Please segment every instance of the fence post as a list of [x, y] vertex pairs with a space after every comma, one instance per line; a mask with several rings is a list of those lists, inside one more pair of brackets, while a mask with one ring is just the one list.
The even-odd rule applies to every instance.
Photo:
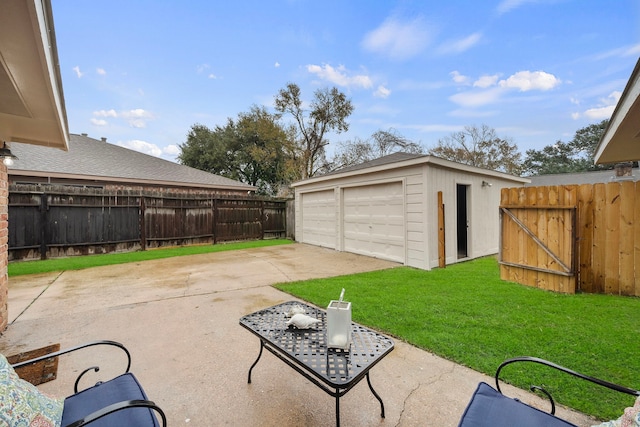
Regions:
[[212, 232], [213, 236], [213, 244], [215, 245], [217, 242], [217, 200], [218, 200], [217, 196], [214, 196], [213, 201], [212, 208], [213, 206], [213, 228]]
[[261, 205], [260, 203], [261, 209], [261, 219], [260, 223], [261, 227], [261, 240], [264, 240], [265, 219], [265, 201], [263, 200], [261, 200]]
[[47, 251], [48, 242], [46, 240], [47, 236], [47, 232], [48, 217], [47, 213], [48, 209], [47, 202], [47, 194], [43, 192], [40, 197], [40, 214], [41, 218], [40, 233], [40, 254], [41, 260], [45, 260]]
[[140, 218], [139, 222], [140, 232], [140, 236], [141, 250], [146, 251], [146, 234], [145, 211], [145, 196], [141, 194], [140, 199]]

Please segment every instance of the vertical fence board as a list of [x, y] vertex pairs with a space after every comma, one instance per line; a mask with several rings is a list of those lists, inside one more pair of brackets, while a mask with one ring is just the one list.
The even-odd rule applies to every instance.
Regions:
[[605, 215], [606, 209], [605, 184], [594, 184], [594, 208], [593, 212], [594, 216], [593, 229], [594, 233], [593, 240], [592, 263], [593, 277], [593, 286], [592, 288], [594, 293], [603, 293], [605, 289], [605, 268], [606, 246], [606, 236]]
[[[544, 243], [547, 243], [548, 237], [548, 217], [546, 209], [537, 209], [538, 222], [537, 235], [542, 238]], [[549, 273], [537, 272], [537, 287], [544, 289], [552, 289], [552, 283], [550, 284], [548, 279]], [[549, 256], [542, 248], [538, 246], [538, 251], [537, 264], [535, 265], [545, 268], [549, 268]], [[550, 202], [549, 191], [541, 191], [544, 189], [538, 188], [537, 197], [539, 206], [549, 206]]]
[[633, 224], [635, 205], [634, 199], [635, 193], [634, 182], [628, 181], [624, 181], [620, 183], [620, 206], [619, 229], [620, 243], [619, 288], [619, 294], [629, 296], [634, 294], [634, 238]]
[[605, 223], [606, 243], [607, 247], [613, 250], [605, 250], [605, 293], [614, 294], [619, 293], [619, 275], [620, 259], [618, 250], [620, 242], [620, 185], [605, 185]]
[[591, 267], [592, 260], [593, 238], [593, 185], [579, 185], [578, 192], [577, 233], [579, 233], [578, 256], [578, 281], [577, 290], [585, 292], [592, 292], [593, 276], [593, 271]]
[[[538, 265], [538, 246], [532, 237], [526, 240], [526, 259], [533, 265]], [[527, 210], [525, 212], [525, 224], [534, 234], [538, 234], [538, 215], [536, 210]], [[526, 197], [524, 204], [528, 206], [537, 206], [537, 189], [534, 187], [528, 187], [525, 189]], [[538, 287], [538, 272], [533, 270], [525, 270], [525, 284], [534, 287]]]

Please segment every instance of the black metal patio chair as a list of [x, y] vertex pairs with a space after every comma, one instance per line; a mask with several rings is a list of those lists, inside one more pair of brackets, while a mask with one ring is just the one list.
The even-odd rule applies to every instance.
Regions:
[[616, 391], [634, 396], [640, 396], [640, 391], [628, 388], [580, 373], [546, 360], [533, 357], [524, 356], [510, 359], [502, 363], [498, 368], [495, 375], [495, 389], [482, 381], [474, 393], [459, 423], [459, 427], [558, 427], [577, 426], [555, 415], [555, 402], [550, 393], [540, 386], [532, 386], [530, 390], [542, 392], [549, 400], [551, 407], [550, 412], [546, 412], [528, 405], [517, 399], [511, 398], [502, 394], [499, 380], [501, 369], [510, 364], [520, 362], [529, 362], [544, 365], [562, 372]]
[[[131, 366], [131, 357], [129, 351], [120, 343], [113, 341], [94, 341], [71, 348], [58, 351], [10, 365], [3, 370], [10, 373], [3, 372], [3, 386], [7, 386], [6, 382], [12, 378], [18, 381], [24, 381], [19, 379], [13, 370], [93, 346], [110, 346], [119, 348], [125, 353], [128, 361], [124, 373], [106, 381], [101, 381], [90, 387], [83, 390], [78, 389], [81, 378], [90, 371], [98, 372], [100, 368], [96, 365], [82, 370], [75, 382], [73, 394], [64, 399], [61, 423], [61, 427], [78, 427], [90, 424], [94, 427], [111, 427], [134, 426], [155, 427], [166, 426], [166, 417], [164, 413], [154, 402], [150, 401], [142, 387], [134, 375], [129, 371]], [[37, 389], [31, 387], [30, 393], [38, 393]], [[0, 420], [10, 415], [6, 414], [0, 414]], [[3, 407], [3, 411], [12, 411]], [[159, 424], [157, 415], [161, 418]]]

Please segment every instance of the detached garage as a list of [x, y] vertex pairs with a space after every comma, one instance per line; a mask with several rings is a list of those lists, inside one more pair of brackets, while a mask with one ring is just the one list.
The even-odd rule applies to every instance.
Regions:
[[499, 252], [499, 206], [501, 188], [524, 186], [528, 179], [460, 164], [431, 156], [396, 153], [373, 161], [293, 184], [295, 191], [295, 233], [296, 241], [393, 261], [417, 268], [426, 269]]

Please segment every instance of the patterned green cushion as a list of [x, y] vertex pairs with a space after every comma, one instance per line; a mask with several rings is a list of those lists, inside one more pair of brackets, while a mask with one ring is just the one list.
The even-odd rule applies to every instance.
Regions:
[[616, 420], [609, 421], [592, 427], [636, 427], [640, 426], [640, 395], [636, 400], [634, 405], [625, 409], [624, 413], [621, 417]]
[[60, 426], [63, 408], [63, 400], [50, 397], [42, 393], [34, 386], [28, 382], [20, 379], [8, 362], [5, 356], [0, 353], [0, 425], [6, 425], [12, 427], [47, 427]]

